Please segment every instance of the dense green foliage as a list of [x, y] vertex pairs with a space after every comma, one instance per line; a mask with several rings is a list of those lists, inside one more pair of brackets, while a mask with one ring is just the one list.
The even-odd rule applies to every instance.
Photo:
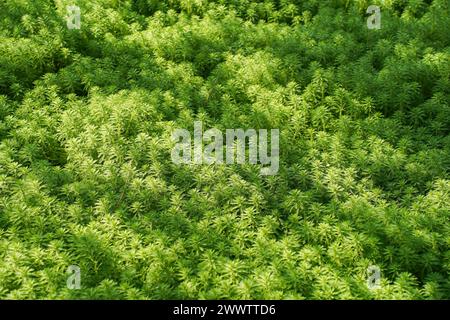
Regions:
[[[450, 135], [450, 5], [448, 0], [270, 0], [260, 1], [238, 0], [54, 0], [2, 0], [0, 10], [0, 299], [104, 299], [165, 299], [169, 298], [252, 299], [450, 299]], [[171, 132], [176, 128], [192, 129], [195, 119], [217, 128], [280, 128], [280, 170], [276, 176], [261, 176], [256, 165], [174, 165], [171, 160]], [[81, 30], [68, 30], [65, 19], [67, 5], [81, 6]], [[366, 8], [377, 3], [382, 9], [382, 29], [368, 30]], [[368, 265], [378, 265], [382, 273], [381, 289], [369, 290], [366, 283]], [[66, 287], [68, 265], [81, 267], [81, 290], [71, 290]]]

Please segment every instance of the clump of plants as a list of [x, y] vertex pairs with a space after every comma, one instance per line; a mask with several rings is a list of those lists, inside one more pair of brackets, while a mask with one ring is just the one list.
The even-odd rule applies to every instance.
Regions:
[[[0, 299], [450, 299], [450, 242], [450, 72], [449, 3], [445, 0], [344, 1], [292, 0], [239, 1], [67, 0], [17, 1], [0, 1]], [[280, 163], [277, 175], [265, 176], [256, 165], [179, 165], [171, 162], [172, 132], [177, 128], [191, 129], [195, 120], [222, 130], [229, 128], [280, 129]], [[366, 28], [366, 8], [373, 4], [381, 6], [382, 24], [378, 31]], [[66, 6], [77, 5], [81, 10], [81, 29], [66, 28]], [[381, 270], [381, 287], [372, 291], [367, 285], [367, 267], [376, 264]], [[81, 269], [81, 289], [67, 288], [67, 268], [73, 264]]]

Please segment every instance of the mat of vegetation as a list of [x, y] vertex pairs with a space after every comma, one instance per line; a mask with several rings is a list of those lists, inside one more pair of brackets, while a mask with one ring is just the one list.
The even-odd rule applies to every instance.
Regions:
[[[127, 299], [450, 299], [450, 33], [449, 0], [267, 0], [263, 1], [235, 0], [53, 0], [4, 0], [0, 2], [0, 290], [1, 299]], [[277, 175], [261, 176], [259, 165], [177, 165], [171, 162], [172, 133], [177, 127], [191, 130], [196, 119], [211, 128], [280, 128], [280, 168]], [[366, 10], [370, 4], [381, 6], [381, 29], [368, 30]], [[81, 7], [81, 29], [70, 30], [66, 25], [67, 5]], [[367, 285], [367, 269], [371, 264], [381, 268], [381, 288], [372, 291]], [[81, 268], [81, 290], [70, 290], [66, 284], [70, 264]]]

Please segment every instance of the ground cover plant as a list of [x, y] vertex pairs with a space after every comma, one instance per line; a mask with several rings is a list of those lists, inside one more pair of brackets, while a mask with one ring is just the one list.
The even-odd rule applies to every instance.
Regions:
[[[134, 0], [2, 0], [0, 4], [0, 299], [450, 299], [450, 137], [450, 2], [446, 0], [255, 0]], [[261, 175], [259, 166], [251, 164], [178, 165], [171, 161], [172, 133], [177, 127], [192, 130], [195, 120], [224, 131], [228, 128], [280, 129], [280, 165], [276, 175]], [[381, 7], [381, 29], [368, 29], [366, 9], [372, 4]], [[66, 24], [67, 6], [74, 5], [81, 9], [81, 28], [70, 29]], [[367, 286], [367, 267], [378, 266], [381, 272], [381, 284], [375, 291]], [[79, 266], [82, 287], [74, 289], [67, 286], [68, 266]]]

